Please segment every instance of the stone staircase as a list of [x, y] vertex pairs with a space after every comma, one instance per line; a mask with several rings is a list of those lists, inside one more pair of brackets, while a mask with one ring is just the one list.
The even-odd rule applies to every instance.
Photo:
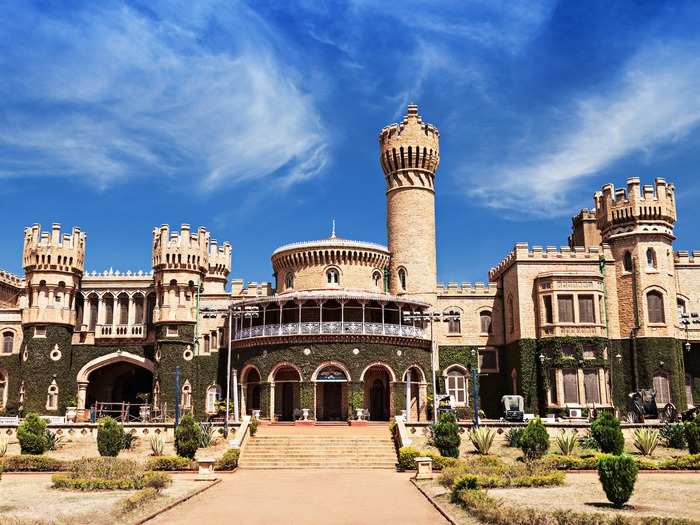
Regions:
[[394, 445], [387, 425], [359, 428], [346, 426], [331, 427], [288, 427], [260, 426], [256, 435], [248, 439], [243, 448], [239, 462], [239, 466], [244, 469], [394, 469], [396, 462], [396, 455]]

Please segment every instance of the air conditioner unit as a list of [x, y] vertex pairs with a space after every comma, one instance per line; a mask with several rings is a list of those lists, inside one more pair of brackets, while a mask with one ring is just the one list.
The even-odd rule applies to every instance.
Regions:
[[570, 408], [569, 411], [569, 418], [582, 418], [582, 409], [578, 408]]

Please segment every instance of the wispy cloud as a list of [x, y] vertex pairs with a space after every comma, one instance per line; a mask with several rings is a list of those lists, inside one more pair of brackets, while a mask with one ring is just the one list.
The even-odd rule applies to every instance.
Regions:
[[18, 10], [0, 22], [0, 45], [5, 57], [0, 59], [0, 96], [4, 97], [0, 131], [0, 175], [57, 176], [78, 177], [101, 188], [146, 173], [179, 178], [206, 191], [225, 184], [263, 179], [286, 185], [318, 175], [328, 162], [322, 122], [315, 101], [294, 61], [284, 55], [284, 48], [252, 12], [239, 3], [202, 3], [195, 9], [182, 4], [182, 10], [163, 9], [160, 15], [150, 3], [147, 9], [97, 4], [61, 16]]
[[531, 158], [482, 170], [472, 193], [491, 207], [533, 214], [567, 213], [568, 194], [586, 178], [597, 174], [628, 155], [643, 154], [658, 145], [679, 139], [700, 123], [700, 55], [698, 47], [678, 44], [658, 44], [641, 51], [628, 63], [620, 77], [606, 92], [584, 95], [564, 110], [569, 112], [571, 124], [563, 129], [554, 126], [549, 136], [542, 137], [538, 152]]

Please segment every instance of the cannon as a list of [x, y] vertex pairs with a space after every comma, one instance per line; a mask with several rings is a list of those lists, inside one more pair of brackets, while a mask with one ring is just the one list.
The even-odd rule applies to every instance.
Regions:
[[503, 418], [507, 421], [518, 422], [523, 422], [524, 418], [524, 398], [519, 395], [506, 395], [501, 398], [504, 414]]
[[626, 420], [630, 423], [642, 423], [647, 419], [657, 419], [662, 422], [673, 422], [679, 419], [679, 415], [674, 403], [667, 403], [659, 410], [656, 401], [656, 392], [652, 389], [641, 389], [628, 395], [628, 402]]

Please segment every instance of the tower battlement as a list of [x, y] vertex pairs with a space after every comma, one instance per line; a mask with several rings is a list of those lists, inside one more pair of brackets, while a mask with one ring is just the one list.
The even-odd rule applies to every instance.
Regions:
[[231, 264], [232, 248], [231, 244], [227, 241], [220, 246], [216, 240], [212, 238], [209, 245], [208, 272], [208, 278], [221, 279], [225, 280], [227, 277], [231, 269]]
[[54, 223], [50, 232], [41, 230], [39, 223], [25, 229], [23, 255], [23, 265], [26, 272], [39, 271], [52, 271], [76, 273], [82, 275], [84, 267], [85, 245], [86, 236], [79, 228], [74, 227], [70, 233], [61, 234], [61, 224]]
[[380, 162], [386, 177], [400, 170], [418, 170], [434, 174], [439, 164], [439, 131], [434, 125], [423, 122], [416, 105], [408, 105], [407, 113], [402, 122], [389, 125], [383, 128], [379, 134], [380, 152]]
[[594, 195], [596, 218], [604, 242], [613, 236], [630, 233], [655, 233], [667, 235], [673, 238], [673, 226], [676, 219], [675, 196], [675, 185], [667, 183], [664, 178], [656, 178], [653, 185], [645, 185], [641, 187], [639, 177], [627, 178], [627, 187], [616, 189], [613, 184], [606, 184], [602, 189]]
[[183, 224], [179, 231], [170, 231], [170, 226], [165, 224], [158, 228], [153, 229], [153, 241], [152, 262], [154, 270], [188, 270], [203, 273], [207, 273], [209, 262], [209, 234], [204, 227], [199, 227], [196, 232], [192, 233], [188, 224]]

